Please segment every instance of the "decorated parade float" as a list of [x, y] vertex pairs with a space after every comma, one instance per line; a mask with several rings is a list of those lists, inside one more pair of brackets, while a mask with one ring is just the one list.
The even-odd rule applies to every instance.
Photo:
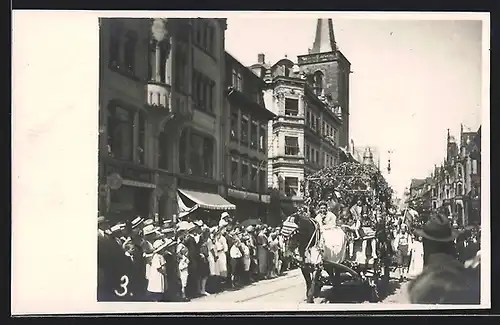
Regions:
[[384, 290], [389, 279], [389, 270], [391, 262], [391, 240], [386, 222], [388, 213], [392, 210], [392, 190], [378, 169], [374, 165], [346, 162], [334, 167], [324, 168], [313, 174], [306, 177], [304, 181], [305, 194], [304, 203], [300, 208], [298, 213], [319, 220], [318, 213], [318, 206], [326, 204], [329, 210], [337, 216], [335, 226], [323, 229], [320, 253], [322, 257], [317, 264], [318, 272], [314, 273], [312, 283], [313, 288], [308, 295], [308, 301], [312, 301], [312, 297], [320, 291], [322, 285], [339, 285], [347, 282], [365, 287], [371, 301], [379, 301], [381, 290]]

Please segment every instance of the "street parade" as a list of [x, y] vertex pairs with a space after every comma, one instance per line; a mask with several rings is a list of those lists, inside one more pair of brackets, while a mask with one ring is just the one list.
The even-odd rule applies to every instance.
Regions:
[[[210, 18], [159, 18], [137, 19], [103, 18], [99, 20], [100, 52], [98, 211], [98, 301], [203, 302], [230, 302], [359, 303], [480, 304], [481, 226], [481, 136], [480, 105], [473, 102], [458, 113], [457, 89], [437, 97], [429, 83], [437, 78], [433, 69], [413, 87], [414, 67], [433, 55], [434, 48], [418, 55], [409, 53], [400, 41], [412, 38], [377, 35], [396, 48], [391, 62], [400, 62], [400, 56], [409, 58], [386, 79], [394, 85], [378, 89], [363, 103], [383, 72], [368, 72], [375, 62], [385, 61], [385, 48], [367, 51], [363, 46], [368, 43], [378, 44], [356, 24], [336, 31], [346, 36], [337, 44], [332, 18], [309, 19], [310, 34], [295, 59], [285, 54], [288, 44], [282, 44], [270, 62], [260, 48], [252, 48], [252, 58], [240, 48], [240, 34], [247, 30], [244, 19]], [[346, 53], [340, 46], [359, 46], [348, 54], [356, 58], [359, 74], [354, 74]], [[432, 60], [421, 66], [448, 66], [448, 75], [458, 70], [448, 59], [439, 62]], [[426, 105], [415, 104], [414, 98], [422, 98], [422, 88], [427, 90]], [[362, 73], [375, 79], [358, 86]], [[405, 95], [391, 89], [406, 83]], [[419, 26], [419, 34], [430, 31], [425, 24]], [[462, 45], [456, 52], [469, 52], [470, 46]], [[243, 62], [227, 51], [226, 45], [242, 58]], [[362, 34], [365, 41], [348, 43]], [[443, 98], [444, 102], [434, 106], [435, 97]], [[445, 34], [439, 36], [444, 41], [455, 37]], [[402, 98], [389, 105], [396, 94]], [[449, 109], [446, 116], [434, 116]], [[370, 52], [365, 58], [355, 54]]]
[[[185, 214], [176, 222], [169, 220], [159, 224], [139, 216], [125, 222], [112, 224], [103, 217], [99, 217], [99, 260], [98, 301], [140, 301], [173, 302], [186, 301], [228, 290], [236, 290], [256, 282], [279, 277], [291, 269], [300, 268], [305, 281], [305, 301], [311, 302], [325, 284], [340, 285], [344, 278], [341, 273], [346, 273], [351, 281], [358, 280], [359, 286], [366, 288], [367, 300], [377, 302], [392, 275], [401, 283], [413, 279], [414, 302], [429, 303], [477, 303], [479, 296], [480, 228], [455, 229], [443, 214], [433, 214], [425, 224], [418, 224], [418, 213], [410, 208], [398, 213], [384, 199], [389, 189], [382, 178], [377, 179], [377, 171], [369, 166], [343, 164], [334, 169], [325, 169], [310, 177], [306, 202], [297, 212], [287, 217], [280, 227], [270, 227], [257, 218], [238, 223], [226, 212], [222, 212], [218, 220], [203, 220], [197, 217], [198, 211]], [[351, 175], [361, 175], [359, 167], [374, 173], [373, 184], [367, 183], [368, 189], [354, 191], [345, 189], [338, 179], [347, 179], [346, 172], [350, 168]], [[445, 280], [453, 285], [453, 290], [444, 289], [448, 284], [438, 283], [440, 277], [452, 275]], [[352, 186], [360, 176], [354, 176], [347, 182]], [[332, 183], [338, 185], [337, 190], [330, 187]], [[442, 270], [444, 260], [446, 264], [447, 270]], [[431, 296], [437, 292], [443, 296]]]

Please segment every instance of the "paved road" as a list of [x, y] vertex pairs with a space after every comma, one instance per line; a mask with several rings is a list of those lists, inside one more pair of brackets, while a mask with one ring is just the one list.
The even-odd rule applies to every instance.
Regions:
[[[227, 291], [196, 299], [192, 303], [196, 302], [237, 303], [251, 302], [254, 303], [299, 303], [304, 302], [305, 296], [305, 283], [299, 270], [292, 270], [284, 276], [275, 279], [263, 280], [235, 291]], [[356, 286], [344, 284], [336, 288], [324, 287], [321, 294], [315, 301], [317, 303], [367, 303], [367, 296], [359, 286]], [[396, 281], [390, 281], [388, 296], [382, 298], [382, 303], [406, 303], [406, 295], [405, 293], [406, 283], [401, 284]]]

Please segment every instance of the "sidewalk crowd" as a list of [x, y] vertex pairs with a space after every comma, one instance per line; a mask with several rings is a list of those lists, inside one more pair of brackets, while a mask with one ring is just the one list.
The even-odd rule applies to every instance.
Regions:
[[279, 229], [258, 222], [252, 225], [243, 225], [233, 221], [227, 212], [223, 212], [217, 225], [208, 225], [200, 220], [193, 220], [189, 216], [178, 222], [166, 221], [160, 225], [155, 225], [152, 219], [146, 220], [140, 217], [113, 225], [103, 217], [99, 217], [98, 248], [99, 261], [98, 294], [98, 301], [188, 301], [194, 298], [231, 289], [236, 289], [256, 281], [278, 277], [291, 268], [292, 258], [286, 254], [284, 238]]

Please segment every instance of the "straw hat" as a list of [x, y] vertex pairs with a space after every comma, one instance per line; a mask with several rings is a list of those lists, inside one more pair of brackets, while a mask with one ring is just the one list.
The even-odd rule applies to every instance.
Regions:
[[117, 233], [122, 231], [126, 229], [126, 224], [124, 223], [118, 223], [110, 228], [110, 233]]
[[177, 228], [178, 231], [189, 231], [195, 228], [196, 227], [193, 223], [185, 221], [182, 221], [178, 223]]
[[144, 223], [145, 219], [139, 216], [136, 217], [136, 218], [131, 221], [131, 228], [134, 229], [138, 227], [142, 224]]
[[164, 249], [168, 246], [168, 243], [166, 241], [159, 239], [153, 243], [153, 253], [157, 253]]
[[143, 222], [144, 227], [151, 225], [155, 224], [154, 223], [153, 219], [148, 219]]
[[203, 227], [204, 225], [203, 221], [199, 220], [197, 220], [193, 222], [194, 224], [195, 225], [199, 227]]
[[151, 224], [146, 226], [143, 229], [143, 235], [145, 236], [153, 234], [157, 234], [159, 230], [159, 228], [154, 226], [154, 225]]

